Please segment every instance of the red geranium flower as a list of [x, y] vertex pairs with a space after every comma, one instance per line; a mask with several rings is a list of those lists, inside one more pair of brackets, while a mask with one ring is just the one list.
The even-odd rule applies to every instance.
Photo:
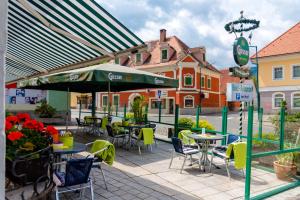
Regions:
[[50, 134], [48, 135], [53, 135], [58, 134], [58, 131], [55, 127], [51, 126], [47, 126], [46, 131], [46, 133]]
[[18, 123], [18, 118], [15, 116], [7, 116], [6, 118], [6, 122], [7, 121], [14, 125]]
[[44, 129], [44, 124], [41, 122], [39, 122], [35, 120], [27, 120], [29, 121], [25, 121], [22, 127], [25, 128], [34, 130], [39, 131], [41, 131], [41, 133]]
[[19, 113], [18, 112], [17, 117], [19, 121], [20, 122], [24, 122], [30, 120], [30, 115], [27, 113]]
[[5, 121], [5, 131], [9, 130], [13, 128], [13, 126], [9, 121]]
[[10, 132], [7, 136], [8, 139], [13, 142], [14, 141], [18, 140], [24, 136], [21, 132], [17, 131], [13, 132]]

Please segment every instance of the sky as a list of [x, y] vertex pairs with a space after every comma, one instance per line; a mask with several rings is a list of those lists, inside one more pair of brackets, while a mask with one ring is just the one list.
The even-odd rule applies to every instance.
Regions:
[[[300, 0], [253, 0], [249, 1], [237, 0], [97, 0], [100, 4], [104, 8], [144, 41], [159, 39], [159, 30], [163, 28], [167, 30], [167, 36], [175, 35], [190, 47], [206, 46], [207, 61], [220, 69], [235, 65], [232, 53], [232, 45], [236, 35], [227, 33], [224, 28], [225, 24], [240, 17], [240, 11], [243, 10], [246, 18], [260, 20], [260, 27], [254, 30], [251, 43], [258, 46], [258, 50], [262, 48], [281, 34], [300, 21]], [[244, 34], [247, 38], [248, 33]]]

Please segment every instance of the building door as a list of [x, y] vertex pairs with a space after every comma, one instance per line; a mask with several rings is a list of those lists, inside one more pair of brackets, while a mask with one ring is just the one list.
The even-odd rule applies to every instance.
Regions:
[[174, 114], [174, 99], [169, 99], [169, 114]]

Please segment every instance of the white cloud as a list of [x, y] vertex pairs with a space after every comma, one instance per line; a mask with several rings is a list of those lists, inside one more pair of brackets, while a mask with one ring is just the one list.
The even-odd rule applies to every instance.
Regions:
[[224, 29], [224, 25], [230, 21], [237, 19], [240, 15], [240, 10], [244, 10], [245, 17], [257, 19], [261, 21], [260, 28], [253, 31], [253, 35], [252, 44], [257, 45], [259, 49], [263, 47], [300, 20], [299, 10], [300, 4], [300, 0], [287, 0], [283, 1], [277, 0], [272, 1], [268, 0], [251, 0], [246, 1], [234, 0], [177, 0], [173, 1], [157, 0], [133, 0], [127, 1], [121, 0], [99, 1], [100, 4], [141, 38], [145, 41], [159, 38], [159, 29], [163, 28], [167, 29], [167, 35], [176, 35], [189, 46], [205, 46], [207, 50], [207, 59], [219, 68], [234, 65], [232, 53], [232, 44], [235, 38], [234, 34], [228, 34]]

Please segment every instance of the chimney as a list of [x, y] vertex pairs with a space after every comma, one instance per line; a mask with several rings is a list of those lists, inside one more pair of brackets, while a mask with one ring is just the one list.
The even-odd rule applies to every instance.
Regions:
[[166, 40], [166, 29], [161, 29], [160, 32], [160, 43], [163, 42], [167, 41]]

